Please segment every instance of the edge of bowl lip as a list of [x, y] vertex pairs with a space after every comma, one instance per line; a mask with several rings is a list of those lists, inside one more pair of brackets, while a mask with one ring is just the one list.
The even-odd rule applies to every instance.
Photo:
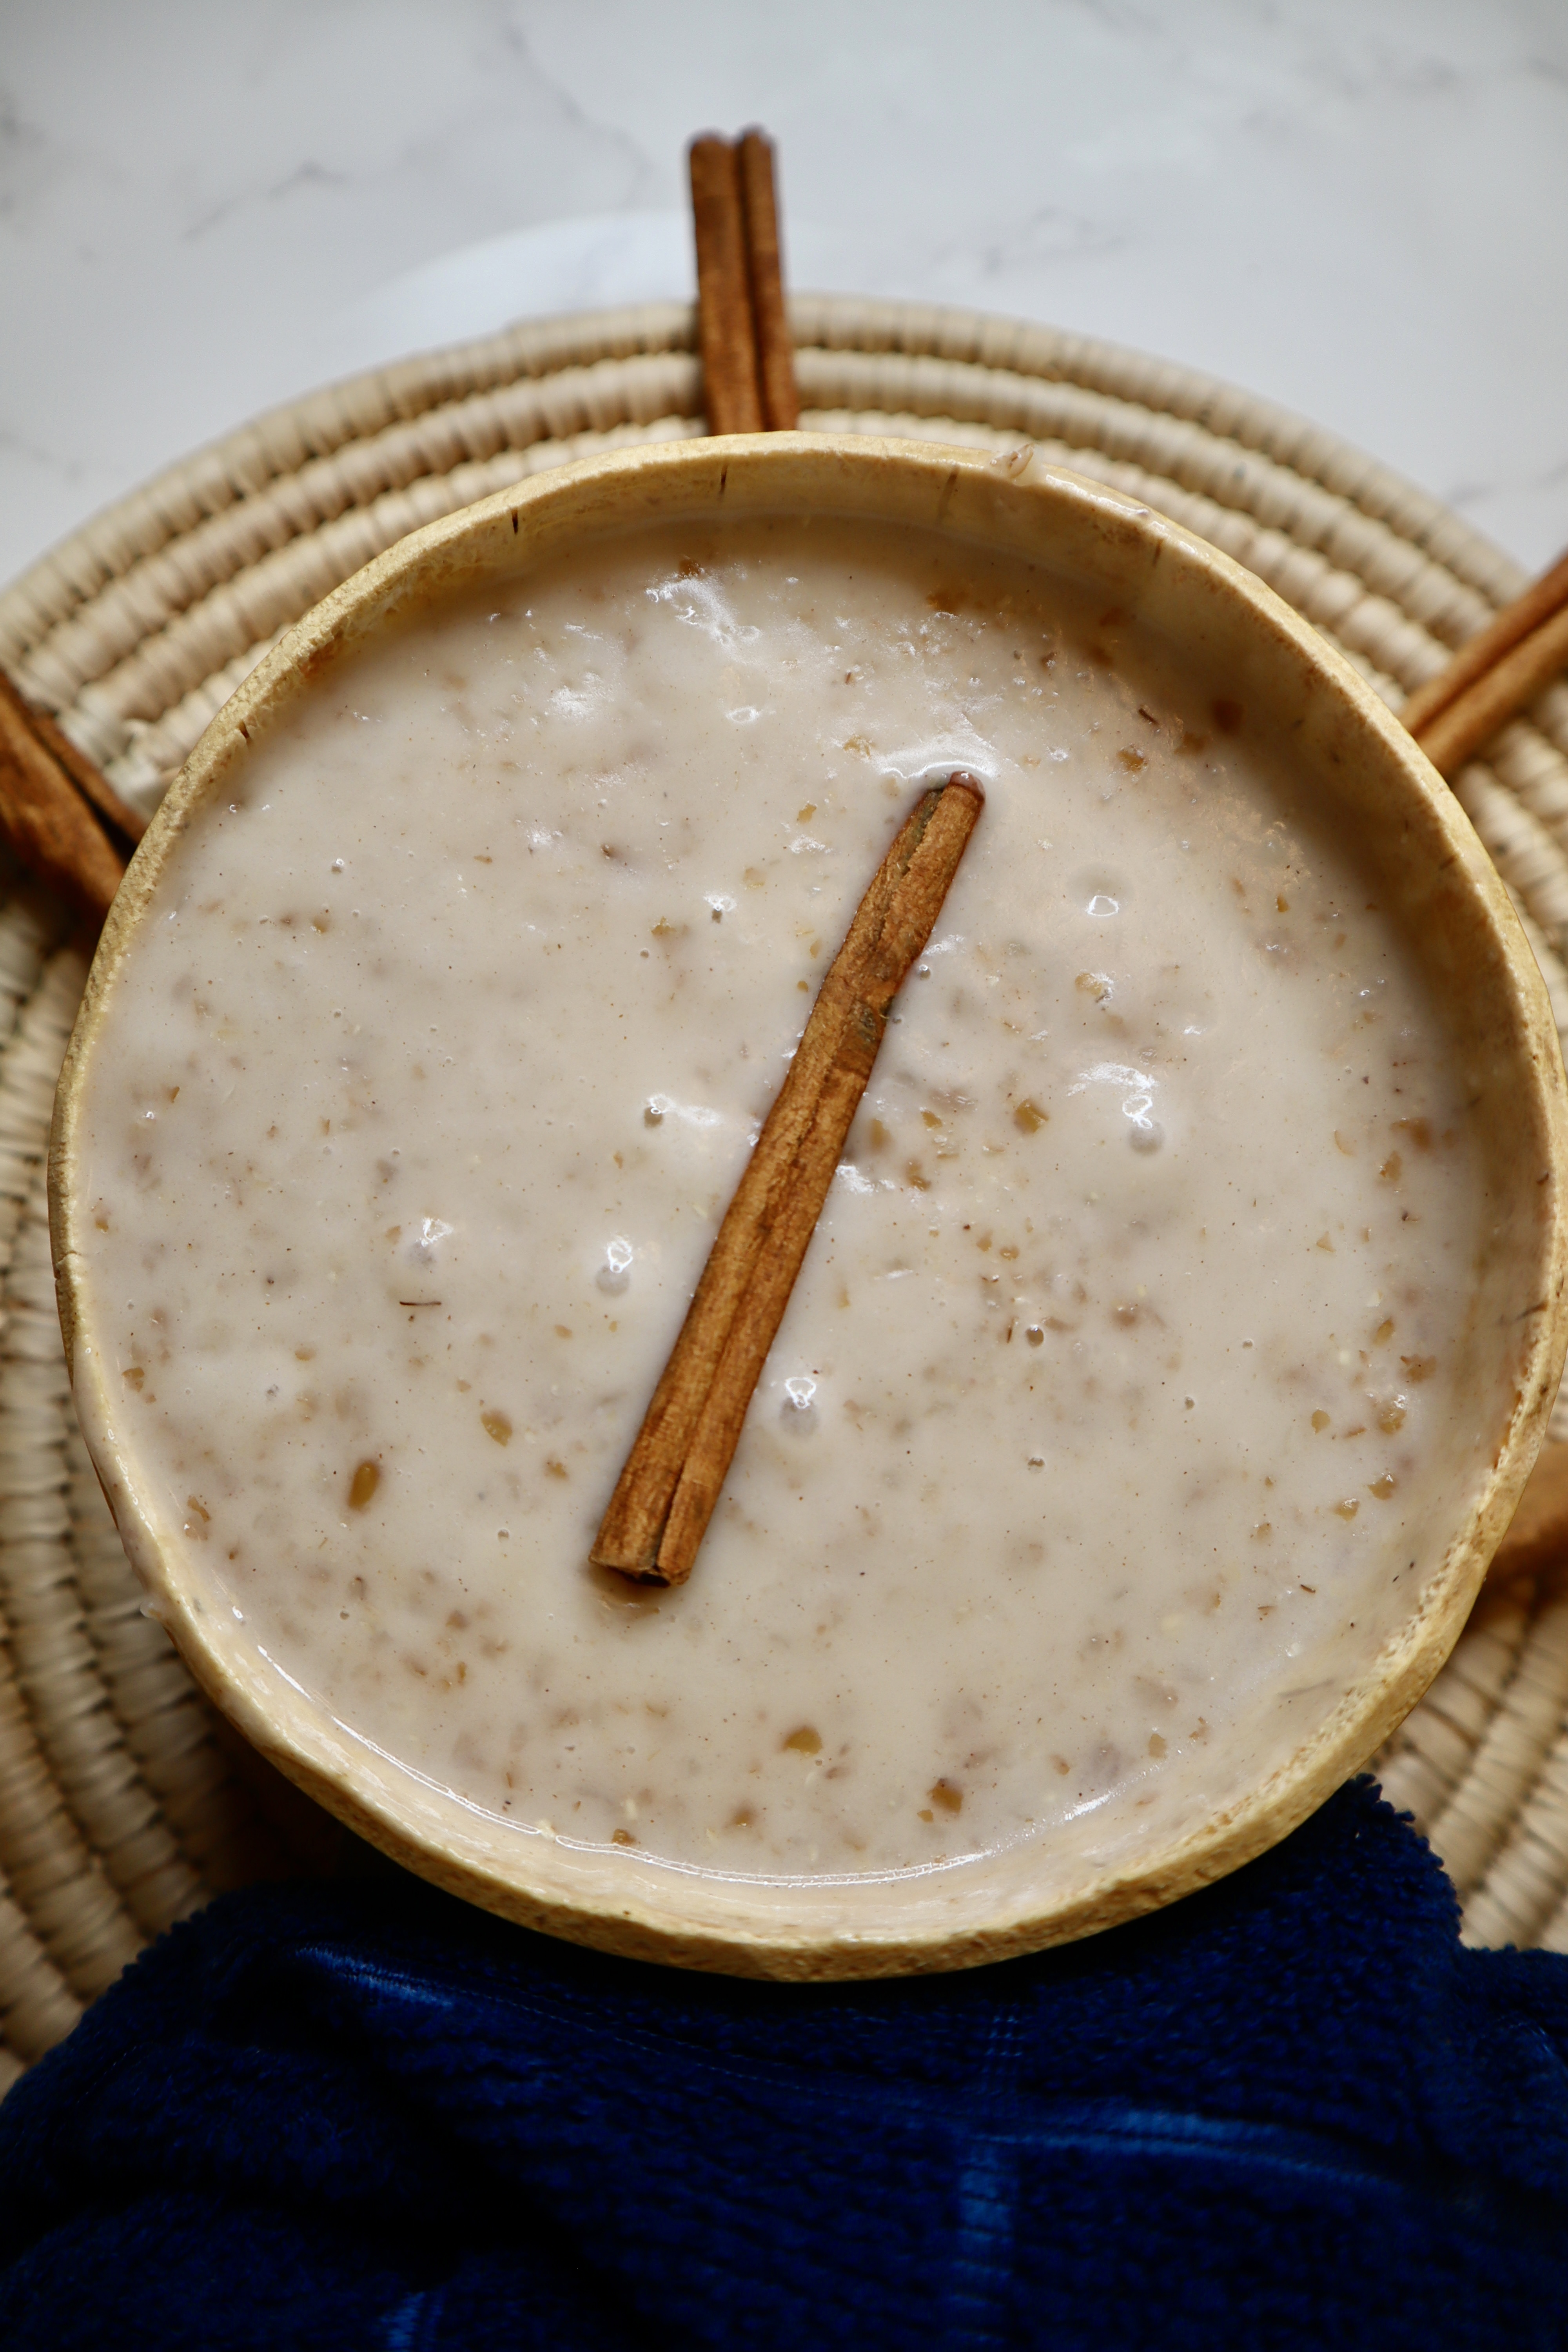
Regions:
[[[1506, 892], [1459, 804], [1393, 714], [1342, 656], [1259, 579], [1216, 548], [1135, 499], [1026, 454], [872, 436], [783, 434], [643, 445], [543, 472], [412, 532], [340, 585], [298, 621], [208, 724], [151, 824], [106, 922], [62, 1067], [49, 1149], [48, 1187], [52, 1247], [63, 1336], [81, 1424], [132, 1564], [199, 1685], [260, 1751], [342, 1820], [417, 1874], [524, 1925], [628, 1957], [744, 1976], [824, 1980], [952, 1969], [1045, 1948], [1145, 1913], [1226, 1874], [1287, 1835], [1374, 1751], [1428, 1686], [1460, 1631], [1544, 1435], [1568, 1339], [1567, 1093], [1546, 987]], [[1521, 1043], [1554, 1175], [1541, 1255], [1544, 1300], [1510, 1419], [1484, 1486], [1407, 1615], [1332, 1711], [1263, 1782], [1137, 1864], [1105, 1869], [1041, 1913], [1012, 1899], [989, 1921], [916, 1931], [678, 1922], [679, 1898], [668, 1907], [615, 1889], [558, 1896], [458, 1845], [426, 1843], [370, 1803], [341, 1769], [321, 1759], [319, 1703], [282, 1706], [280, 1693], [237, 1667], [178, 1570], [178, 1542], [165, 1543], [132, 1486], [97, 1352], [82, 1350], [73, 1167], [85, 1070], [115, 976], [174, 844], [192, 813], [250, 742], [247, 721], [302, 689], [321, 660], [382, 620], [396, 592], [500, 518], [574, 498], [589, 481], [711, 468], [768, 467], [787, 457], [835, 467], [900, 467], [955, 485], [963, 475], [1079, 505], [1179, 551], [1298, 653], [1381, 740], [1446, 835], [1508, 969]]]

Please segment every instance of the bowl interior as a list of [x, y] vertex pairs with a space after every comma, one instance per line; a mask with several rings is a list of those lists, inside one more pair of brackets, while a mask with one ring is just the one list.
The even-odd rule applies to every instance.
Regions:
[[[319, 1800], [404, 1863], [491, 1909], [582, 1940], [674, 1963], [790, 1976], [843, 1976], [965, 1965], [1083, 1934], [1177, 1895], [1239, 1864], [1287, 1832], [1373, 1751], [1427, 1685], [1455, 1639], [1539, 1444], [1563, 1363], [1562, 1066], [1542, 983], [1500, 886], [1458, 805], [1375, 696], [1277, 598], [1230, 561], [1142, 507], [1021, 454], [1004, 462], [920, 445], [781, 436], [637, 450], [544, 477], [413, 535], [308, 614], [218, 716], [167, 799], [110, 915], [62, 1079], [51, 1168], [51, 1209], [64, 1330], [83, 1428], [133, 1562], [198, 1679], [252, 1740]], [[382, 1755], [275, 1671], [226, 1609], [146, 1472], [117, 1401], [100, 1328], [79, 1150], [82, 1098], [97, 1057], [115, 1053], [118, 980], [142, 927], [159, 919], [159, 879], [184, 828], [235, 790], [271, 725], [303, 697], [325, 690], [356, 649], [459, 591], [542, 569], [585, 541], [655, 521], [799, 512], [911, 525], [1038, 562], [1157, 629], [1268, 740], [1360, 854], [1425, 971], [1469, 1107], [1478, 1192], [1475, 1257], [1454, 1340], [1474, 1439], [1433, 1475], [1410, 1567], [1356, 1597], [1356, 1612], [1283, 1688], [1269, 1689], [1179, 1808], [1156, 1808], [1131, 1832], [1095, 1825], [929, 1874], [765, 1883], [684, 1874], [638, 1855], [514, 1828]]]

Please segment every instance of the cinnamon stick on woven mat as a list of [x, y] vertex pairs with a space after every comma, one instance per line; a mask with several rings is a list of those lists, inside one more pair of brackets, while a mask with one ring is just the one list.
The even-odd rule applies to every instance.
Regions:
[[1409, 698], [1402, 714], [1404, 722], [1441, 773], [1448, 777], [1568, 667], [1568, 558], [1567, 554], [1460, 648], [1447, 667]]
[[752, 1395], [796, 1279], [879, 1046], [891, 1001], [930, 935], [984, 802], [976, 779], [959, 771], [945, 786], [927, 792], [900, 830], [864, 898], [817, 997], [796, 1051], [717, 1235], [683, 1325], [606, 1511], [591, 1555], [595, 1564], [658, 1585], [679, 1583], [689, 1575], [734, 1452]]
[[773, 144], [759, 129], [746, 131], [739, 143], [739, 169], [759, 385], [764, 428], [770, 431], [795, 430], [800, 419], [793, 347], [785, 309]]
[[[1402, 715], [1405, 724], [1439, 772], [1449, 777], [1568, 667], [1568, 554], [1564, 556], [1462, 646], [1447, 667], [1408, 698]], [[1511, 1524], [1493, 1558], [1488, 1575], [1499, 1582], [1550, 1566], [1568, 1552], [1568, 1444], [1547, 1441], [1531, 1472]]]
[[33, 709], [5, 674], [0, 672], [0, 831], [20, 863], [96, 926], [101, 926], [144, 823], [47, 714]]
[[763, 132], [752, 129], [734, 144], [713, 133], [693, 141], [689, 157], [698, 267], [700, 343], [709, 429], [714, 435], [793, 429], [798, 422], [799, 406], [784, 295], [773, 147]]
[[1512, 1520], [1490, 1562], [1489, 1580], [1500, 1583], [1554, 1566], [1568, 1548], [1568, 1444], [1545, 1442], [1525, 1486]]

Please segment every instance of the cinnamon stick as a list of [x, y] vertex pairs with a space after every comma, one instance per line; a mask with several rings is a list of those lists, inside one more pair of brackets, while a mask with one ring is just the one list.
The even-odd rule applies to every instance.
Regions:
[[749, 280], [738, 153], [734, 147], [714, 133], [694, 140], [689, 158], [698, 270], [700, 341], [709, 430], [715, 435], [759, 432], [763, 423], [756, 356], [756, 339]]
[[24, 702], [10, 681], [0, 671], [0, 694], [20, 707], [32, 730], [46, 750], [50, 752], [76, 789], [96, 811], [116, 843], [128, 856], [145, 833], [148, 819], [116, 792], [98, 766], [75, 744], [49, 712]]
[[754, 128], [743, 133], [739, 142], [738, 161], [758, 380], [764, 429], [771, 431], [795, 430], [800, 414], [794, 363], [794, 349], [785, 310], [776, 195], [773, 145], [761, 130]]
[[1553, 566], [1461, 646], [1447, 667], [1407, 698], [1401, 716], [1409, 731], [1419, 738], [1434, 719], [1515, 646], [1568, 603], [1568, 556], [1566, 552]]
[[753, 1389], [788, 1302], [879, 1046], [891, 1001], [931, 932], [984, 802], [975, 778], [958, 771], [944, 787], [928, 791], [902, 826], [858, 909], [843, 945], [823, 983], [793, 1061], [721, 1226], [680, 1331], [604, 1517], [591, 1556], [595, 1563], [650, 1583], [677, 1584], [688, 1577], [732, 1457]]
[[1568, 1552], [1568, 1444], [1548, 1440], [1542, 1446], [1523, 1489], [1512, 1520], [1489, 1566], [1489, 1580], [1498, 1583], [1558, 1565]]
[[[37, 718], [8, 679], [0, 679], [0, 829], [21, 862], [95, 925], [100, 926], [125, 871], [126, 856], [112, 842], [74, 780], [75, 763], [88, 764], [73, 746], [70, 767], [41, 736]], [[118, 804], [118, 795], [100, 778], [102, 792]], [[134, 824], [134, 814], [126, 808], [123, 814]]]
[[1440, 773], [1449, 778], [1505, 724], [1531, 703], [1568, 667], [1568, 602], [1564, 603], [1442, 708], [1436, 715], [1411, 731]]

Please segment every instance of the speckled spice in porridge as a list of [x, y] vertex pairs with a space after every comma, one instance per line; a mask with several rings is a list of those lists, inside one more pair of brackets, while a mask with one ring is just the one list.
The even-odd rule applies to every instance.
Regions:
[[[1447, 1370], [1477, 1237], [1460, 1088], [1426, 995], [1366, 872], [1314, 819], [1240, 710], [1144, 630], [1028, 566], [906, 530], [784, 520], [618, 539], [478, 601], [448, 603], [334, 668], [255, 750], [235, 803], [205, 809], [176, 847], [119, 979], [114, 1052], [96, 1055], [81, 1102], [82, 1282], [156, 1506], [273, 1663], [376, 1749], [503, 1819], [723, 1874], [881, 1873], [989, 1852], [1098, 1810], [1107, 1847], [1223, 1788], [1226, 1744], [1278, 1691], [1308, 1692], [1366, 1597], [1409, 1574], [1433, 1517], [1434, 1476], [1473, 1434]], [[661, 1594], [589, 1569], [586, 1553], [745, 1155], [849, 916], [921, 782], [958, 764], [984, 780], [987, 803], [930, 947], [904, 992], [690, 1585]]]

